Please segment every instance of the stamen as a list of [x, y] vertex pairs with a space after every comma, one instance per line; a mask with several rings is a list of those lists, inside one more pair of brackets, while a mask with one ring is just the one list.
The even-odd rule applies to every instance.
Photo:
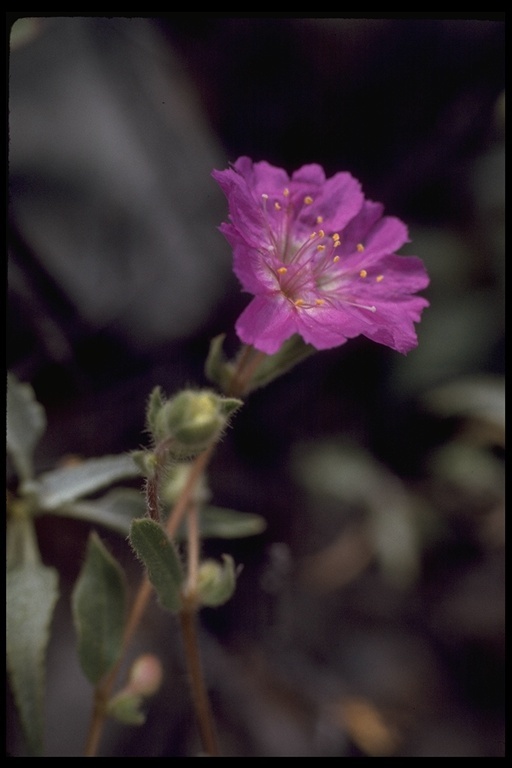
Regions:
[[323, 223], [324, 218], [322, 217], [324, 216], [318, 216], [316, 219], [316, 223], [319, 224]]
[[267, 216], [267, 200], [269, 199], [269, 195], [266, 193], [262, 193], [261, 195], [263, 202], [262, 206], [265, 218], [266, 227], [271, 245], [271, 250], [276, 251], [278, 250], [278, 243], [275, 236], [274, 232], [268, 221]]
[[281, 210], [281, 206], [277, 200], [274, 204], [274, 209], [278, 211]]
[[320, 298], [318, 298], [315, 300], [315, 304], [318, 306], [322, 306], [321, 305], [325, 304], [325, 300]]
[[309, 195], [304, 198], [304, 203], [307, 205], [309, 205], [313, 203], [313, 198]]
[[339, 262], [340, 258], [340, 256], [339, 255], [335, 255], [333, 259], [333, 263], [335, 263]]
[[363, 252], [365, 249], [363, 244], [359, 243], [358, 245], [357, 243], [357, 251], [359, 252]]
[[362, 269], [359, 274], [361, 278], [366, 278], [368, 273], [367, 272], [365, 269]]
[[280, 274], [284, 274], [288, 271], [286, 267], [283, 266], [283, 267], [278, 268], [277, 271]]
[[345, 303], [346, 303], [357, 308], [365, 309], [374, 313], [377, 311], [376, 307], [373, 305], [364, 305], [353, 302], [346, 301]]
[[341, 241], [339, 240], [335, 240], [333, 243], [333, 247], [335, 248], [339, 246], [341, 243]]
[[321, 238], [325, 237], [325, 233], [324, 230], [320, 229], [318, 232], [318, 236]]
[[300, 298], [293, 302], [296, 307], [300, 307], [304, 304], [304, 300]]
[[284, 188], [283, 192], [283, 196], [288, 197], [290, 193], [289, 189], [288, 188]]
[[376, 277], [376, 282], [380, 282], [384, 279], [384, 275], [380, 275]]
[[338, 242], [340, 241], [340, 237], [339, 233], [333, 233], [332, 238], [334, 242]]
[[317, 250], [322, 251], [326, 249], [326, 246], [321, 244], [320, 244], [317, 246]]

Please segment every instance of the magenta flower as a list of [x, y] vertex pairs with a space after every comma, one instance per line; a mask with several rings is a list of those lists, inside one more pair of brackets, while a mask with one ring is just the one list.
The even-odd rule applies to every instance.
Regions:
[[229, 169], [212, 174], [226, 195], [229, 205], [229, 221], [219, 227], [234, 250], [234, 270], [243, 288], [255, 296], [236, 322], [236, 331], [241, 340], [268, 354], [274, 354], [292, 334], [299, 334], [305, 341], [320, 350], [335, 347], [360, 334], [405, 354], [418, 345], [414, 326], [429, 301], [414, 294], [428, 286], [429, 279], [421, 260], [416, 257], [397, 256], [395, 252], [408, 240], [407, 228], [399, 219], [382, 215], [384, 206], [365, 199], [358, 181], [348, 173], [338, 173], [327, 180], [321, 165], [305, 165], [290, 176], [284, 171], [265, 162], [253, 163], [248, 157], [241, 157]]

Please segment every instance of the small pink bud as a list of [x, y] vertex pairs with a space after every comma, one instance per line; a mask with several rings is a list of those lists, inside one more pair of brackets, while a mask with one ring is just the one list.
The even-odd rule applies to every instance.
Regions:
[[129, 678], [129, 687], [131, 691], [145, 697], [153, 696], [161, 686], [163, 675], [163, 670], [162, 665], [158, 657], [152, 654], [145, 654], [138, 657], [131, 668]]

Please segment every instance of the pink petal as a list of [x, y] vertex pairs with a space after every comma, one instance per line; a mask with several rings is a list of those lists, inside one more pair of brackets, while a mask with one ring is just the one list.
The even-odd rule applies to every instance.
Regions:
[[236, 323], [236, 333], [244, 343], [253, 345], [257, 349], [268, 354], [273, 354], [278, 351], [284, 341], [293, 335], [296, 331], [295, 315], [288, 301], [280, 295], [256, 296], [241, 314]]

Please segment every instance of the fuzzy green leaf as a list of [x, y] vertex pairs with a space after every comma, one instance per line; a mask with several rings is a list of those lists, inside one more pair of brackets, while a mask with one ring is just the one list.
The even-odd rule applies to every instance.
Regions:
[[140, 475], [140, 471], [130, 455], [125, 454], [106, 456], [99, 458], [87, 459], [77, 465], [56, 469], [40, 476], [37, 491], [39, 503], [42, 510], [49, 511], [66, 503], [95, 492], [113, 483], [123, 479], [132, 478]]
[[143, 515], [146, 507], [145, 499], [138, 490], [119, 488], [111, 491], [100, 498], [91, 500], [79, 500], [65, 504], [52, 510], [52, 514], [83, 520], [93, 524], [98, 524], [115, 531], [127, 538], [132, 520]]
[[43, 408], [36, 400], [32, 387], [27, 384], [20, 383], [14, 375], [9, 372], [7, 383], [7, 451], [13, 463], [20, 480], [24, 481], [29, 480], [33, 477], [33, 450], [46, 428], [46, 416]]
[[123, 570], [116, 560], [107, 550], [96, 533], [91, 532], [88, 543], [86, 558], [72, 594], [72, 604], [74, 623], [78, 638], [78, 654], [83, 672], [92, 684], [97, 684], [113, 667], [121, 654], [126, 605], [126, 584]]
[[45, 655], [50, 633], [50, 625], [55, 605], [58, 598], [58, 576], [56, 570], [45, 566], [37, 562], [27, 562], [8, 571], [6, 579], [6, 643], [7, 665], [11, 686], [18, 710], [28, 750], [32, 756], [42, 756], [43, 752], [45, 661]]
[[164, 531], [156, 522], [148, 518], [144, 518], [132, 521], [130, 533], [130, 542], [137, 556], [147, 569], [148, 577], [155, 589], [162, 606], [173, 613], [178, 612], [181, 608], [181, 594], [180, 590], [183, 579], [183, 570], [176, 550]]

